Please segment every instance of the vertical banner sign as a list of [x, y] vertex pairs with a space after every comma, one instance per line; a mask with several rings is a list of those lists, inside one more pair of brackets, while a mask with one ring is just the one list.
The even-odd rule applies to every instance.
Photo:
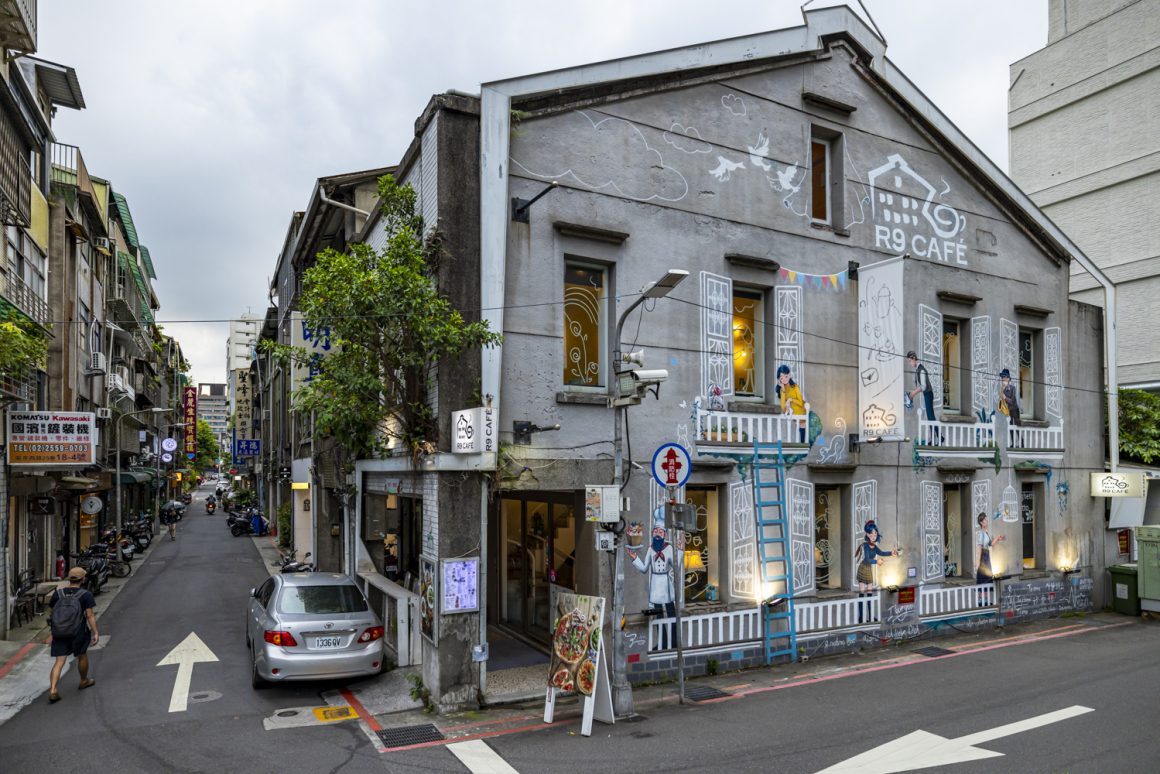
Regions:
[[183, 390], [184, 452], [189, 459], [194, 459], [196, 455], [197, 390], [195, 386], [186, 386]]
[[305, 364], [296, 361], [292, 364], [291, 391], [292, 395], [315, 377], [320, 371], [323, 359], [338, 347], [332, 343], [329, 327], [310, 328], [300, 312], [291, 312], [291, 346], [306, 351], [308, 360]]
[[908, 348], [903, 343], [903, 258], [894, 258], [859, 268], [859, 306], [858, 310], [859, 354], [858, 374], [859, 388], [860, 437], [863, 441], [878, 438], [901, 440], [904, 436], [903, 396], [907, 387], [904, 370], [904, 355]]
[[253, 426], [253, 398], [250, 369], [235, 369], [234, 374], [235, 396], [235, 413], [234, 417], [235, 441], [255, 439], [256, 435]]

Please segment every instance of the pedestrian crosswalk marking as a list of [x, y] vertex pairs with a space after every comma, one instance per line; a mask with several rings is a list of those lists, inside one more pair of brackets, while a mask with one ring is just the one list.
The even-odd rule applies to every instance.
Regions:
[[447, 745], [447, 749], [451, 752], [474, 774], [518, 774], [518, 772], [482, 740], [476, 739]]

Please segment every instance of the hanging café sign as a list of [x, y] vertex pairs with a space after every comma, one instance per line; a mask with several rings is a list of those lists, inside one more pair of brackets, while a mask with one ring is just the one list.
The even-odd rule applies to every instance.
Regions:
[[85, 466], [95, 464], [96, 431], [93, 412], [46, 412], [8, 411], [7, 439], [8, 465], [60, 466]]
[[1090, 483], [1091, 495], [1097, 497], [1132, 497], [1137, 498], [1144, 497], [1146, 493], [1143, 473], [1130, 473], [1092, 472], [1090, 476]]

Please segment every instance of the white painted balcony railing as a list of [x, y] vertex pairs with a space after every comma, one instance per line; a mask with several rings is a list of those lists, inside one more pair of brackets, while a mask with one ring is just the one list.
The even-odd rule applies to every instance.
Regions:
[[[682, 616], [681, 626], [684, 648], [690, 650], [701, 650], [718, 647], [725, 648], [744, 643], [760, 642], [762, 637], [760, 607]], [[676, 649], [670, 634], [676, 618], [651, 618], [648, 625], [647, 646], [648, 652]]]
[[996, 605], [995, 583], [964, 585], [938, 588], [920, 587], [918, 591], [920, 617], [942, 616], [968, 612], [982, 608], [992, 608]]
[[939, 446], [960, 449], [978, 449], [993, 448], [996, 443], [994, 422], [958, 423], [919, 419], [919, 446]]
[[767, 443], [781, 442], [785, 444], [805, 444], [808, 439], [808, 417], [801, 415], [794, 415], [732, 412], [728, 411], [709, 411], [697, 409], [695, 416], [696, 443], [713, 445], [727, 443], [751, 446], [756, 442]]
[[1007, 429], [1007, 438], [1008, 448], [1015, 449], [1064, 449], [1062, 422], [1060, 426], [1043, 428], [1010, 425]]
[[813, 632], [866, 625], [878, 625], [881, 620], [881, 610], [879, 594], [874, 594], [868, 597], [811, 602], [796, 602], [794, 608], [796, 633], [800, 635]]

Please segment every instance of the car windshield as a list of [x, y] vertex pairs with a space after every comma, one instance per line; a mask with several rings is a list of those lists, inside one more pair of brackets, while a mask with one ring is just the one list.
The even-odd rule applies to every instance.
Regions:
[[367, 610], [367, 603], [356, 585], [346, 585], [300, 586], [288, 586], [284, 588], [279, 604], [279, 611], [289, 614], [326, 614], [359, 612]]

